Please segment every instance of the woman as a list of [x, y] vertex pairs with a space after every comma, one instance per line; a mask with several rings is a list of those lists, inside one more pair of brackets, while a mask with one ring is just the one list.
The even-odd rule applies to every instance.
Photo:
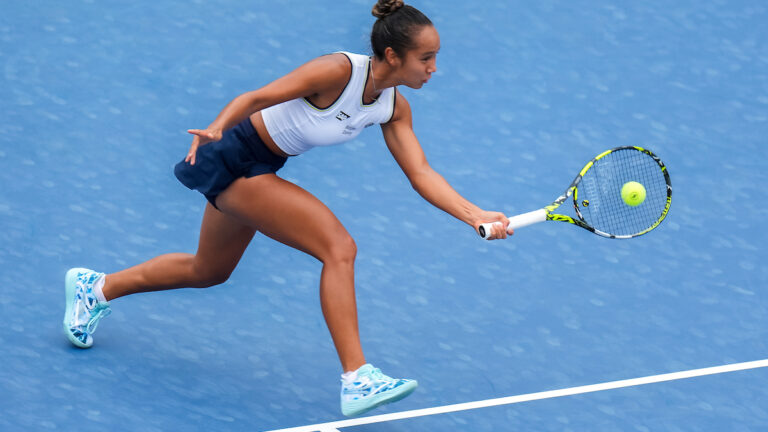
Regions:
[[85, 349], [93, 344], [92, 334], [101, 318], [109, 314], [109, 301], [130, 294], [187, 287], [207, 287], [223, 283], [231, 274], [256, 231], [311, 255], [323, 263], [320, 285], [321, 307], [342, 365], [341, 408], [344, 415], [358, 415], [384, 403], [401, 399], [416, 389], [417, 381], [390, 378], [366, 362], [359, 340], [354, 287], [354, 263], [357, 245], [333, 213], [310, 193], [274, 175], [290, 156], [298, 155], [314, 147], [340, 143], [356, 137], [367, 126], [380, 123], [387, 146], [417, 192], [429, 202], [477, 229], [484, 222], [500, 221], [491, 238], [505, 238], [508, 221], [502, 213], [484, 211], [460, 196], [441, 176], [431, 169], [413, 132], [410, 106], [395, 86], [422, 87], [436, 70], [436, 56], [440, 47], [439, 35], [430, 20], [416, 9], [399, 0], [379, 1], [372, 10], [377, 20], [370, 36], [374, 57], [341, 52], [319, 57], [260, 89], [240, 95], [230, 102], [206, 130], [188, 130], [194, 136], [188, 155], [174, 170], [181, 183], [204, 194], [207, 201], [196, 255], [178, 253], [162, 255], [131, 268], [109, 275], [86, 269], [70, 269], [65, 280], [67, 304], [63, 329], [72, 343]]

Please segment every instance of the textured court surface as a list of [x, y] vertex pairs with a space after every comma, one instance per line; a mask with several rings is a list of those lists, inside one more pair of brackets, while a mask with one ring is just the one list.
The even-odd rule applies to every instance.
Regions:
[[[374, 129], [342, 147], [319, 149], [289, 161], [281, 174], [317, 195], [339, 216], [358, 243], [357, 287], [363, 340], [368, 359], [391, 375], [418, 378], [422, 387], [409, 398], [375, 413], [409, 410], [768, 358], [768, 310], [764, 184], [768, 183], [768, 9], [763, 1], [604, 1], [430, 1], [415, 3], [432, 18], [443, 37], [437, 75], [419, 92], [404, 90], [414, 110], [415, 128], [432, 165], [466, 196], [483, 207], [514, 213], [535, 209], [560, 193], [584, 162], [607, 147], [635, 144], [653, 149], [669, 165], [674, 189], [671, 214], [659, 229], [637, 240], [612, 241], [554, 223], [527, 228], [506, 242], [484, 243], [471, 229], [432, 208], [412, 191]], [[320, 267], [313, 259], [258, 235], [229, 282], [218, 288], [141, 295], [113, 301], [113, 314], [101, 324], [92, 350], [73, 349], [61, 333], [64, 273], [69, 267], [84, 266], [112, 272], [169, 251], [194, 252], [204, 199], [176, 182], [171, 168], [188, 150], [187, 128], [205, 127], [232, 97], [266, 83], [312, 57], [340, 49], [367, 53], [371, 1], [319, 2], [143, 1], [4, 2], [0, 19], [0, 310], [5, 331], [0, 334], [0, 430], [215, 430], [254, 431], [338, 420], [338, 362], [320, 312], [317, 290]], [[756, 370], [346, 429], [360, 431], [460, 430], [622, 431], [755, 431], [768, 429], [768, 370]]]

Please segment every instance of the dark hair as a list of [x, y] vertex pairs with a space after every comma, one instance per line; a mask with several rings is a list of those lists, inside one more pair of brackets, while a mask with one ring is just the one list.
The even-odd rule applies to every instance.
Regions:
[[373, 6], [372, 13], [377, 19], [373, 26], [371, 34], [371, 44], [374, 55], [379, 59], [383, 59], [386, 47], [391, 47], [399, 57], [403, 57], [408, 50], [413, 46], [412, 38], [414, 30], [425, 25], [432, 25], [431, 21], [417, 9], [409, 5], [405, 5], [402, 0], [380, 0]]

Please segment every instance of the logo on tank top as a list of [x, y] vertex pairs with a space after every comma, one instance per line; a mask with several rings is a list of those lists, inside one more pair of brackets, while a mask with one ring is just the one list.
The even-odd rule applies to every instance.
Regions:
[[342, 111], [340, 111], [338, 115], [336, 117], [337, 120], [342, 121], [347, 119], [351, 116]]

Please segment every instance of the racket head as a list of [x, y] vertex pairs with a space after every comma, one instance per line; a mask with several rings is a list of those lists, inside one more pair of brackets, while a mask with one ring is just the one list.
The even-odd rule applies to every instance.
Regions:
[[[662, 160], [649, 150], [634, 146], [624, 146], [605, 151], [587, 163], [575, 180], [566, 195], [572, 196], [574, 208], [580, 222], [574, 223], [602, 236], [612, 238], [630, 238], [642, 235], [656, 228], [665, 218], [670, 208], [672, 190], [670, 177], [667, 169]], [[637, 205], [629, 205], [622, 198], [622, 187], [629, 182], [638, 182], [645, 188], [645, 199]]]

